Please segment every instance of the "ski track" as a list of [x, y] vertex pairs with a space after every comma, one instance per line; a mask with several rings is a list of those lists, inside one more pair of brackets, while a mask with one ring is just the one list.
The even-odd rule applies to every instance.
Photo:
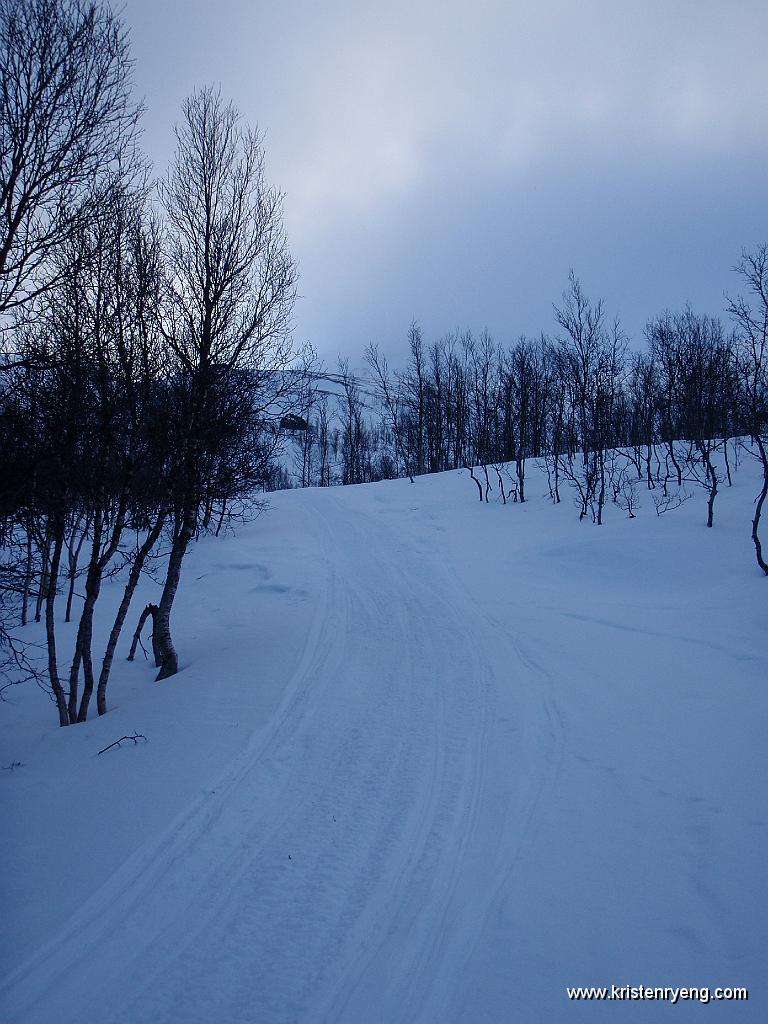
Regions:
[[499, 626], [470, 604], [449, 600], [457, 581], [428, 547], [406, 548], [393, 527], [327, 494], [305, 521], [328, 567], [328, 583], [298, 667], [272, 724], [239, 756], [222, 779], [157, 841], [134, 855], [87, 904], [64, 931], [7, 980], [2, 997], [14, 1024], [186, 1022], [396, 1022], [449, 1020], [460, 1003], [459, 979], [517, 859], [535, 830], [536, 810], [562, 759], [564, 728], [544, 675], [507, 632], [505, 656], [499, 659]]

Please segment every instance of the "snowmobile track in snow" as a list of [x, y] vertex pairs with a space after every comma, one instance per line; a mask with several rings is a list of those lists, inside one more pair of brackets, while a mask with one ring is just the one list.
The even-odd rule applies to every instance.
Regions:
[[[80, 911], [67, 929], [6, 981], [6, 1000], [19, 1024], [50, 1021], [51, 1000], [58, 1006], [57, 1021], [106, 1022], [319, 1021], [435, 1021], [447, 1019], [457, 983], [518, 851], [535, 825], [536, 808], [555, 764], [561, 728], [547, 692], [527, 689], [536, 675], [508, 637], [507, 656], [499, 660], [499, 630], [463, 601], [451, 601], [450, 586], [459, 585], [424, 546], [410, 549], [380, 521], [335, 501], [325, 516], [306, 517], [328, 569], [328, 584], [280, 710], [218, 782], [158, 841], [138, 851]], [[499, 777], [498, 769], [517, 765], [517, 778]]]

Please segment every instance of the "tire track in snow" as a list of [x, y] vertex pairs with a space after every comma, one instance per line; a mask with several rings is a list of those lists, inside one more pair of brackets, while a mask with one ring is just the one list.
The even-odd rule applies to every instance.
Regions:
[[[450, 1019], [458, 972], [479, 940], [486, 919], [532, 824], [551, 766], [552, 738], [541, 755], [542, 708], [499, 677], [489, 658], [499, 638], [477, 611], [459, 603], [436, 563], [418, 577], [419, 559], [395, 562], [396, 535], [328, 493], [306, 520], [329, 567], [329, 582], [300, 662], [274, 721], [236, 760], [210, 798], [199, 802], [156, 843], [143, 849], [108, 882], [65, 932], [7, 982], [6, 996], [25, 1024], [50, 1021], [52, 1005], [58, 1022], [228, 1021], [421, 1021]], [[497, 720], [534, 710], [526, 745], [510, 760]], [[516, 765], [518, 779], [496, 777]]]
[[[204, 856], [192, 865], [187, 852], [216, 829], [229, 793], [236, 788], [255, 763], [278, 747], [291, 732], [304, 705], [312, 702], [311, 682], [321, 663], [324, 648], [328, 653], [333, 649], [323, 642], [333, 633], [328, 624], [329, 610], [337, 606], [336, 576], [329, 570], [328, 583], [315, 612], [299, 662], [288, 683], [283, 700], [269, 724], [250, 741], [220, 778], [212, 782], [218, 800], [203, 796], [179, 816], [160, 837], [137, 850], [75, 916], [69, 924], [0, 983], [0, 1000], [10, 1020], [14, 1022], [90, 1020], [82, 1001], [94, 1002], [96, 997], [81, 985], [77, 969], [90, 963], [90, 958], [103, 959], [116, 931], [129, 952], [125, 963], [130, 964], [132, 951], [143, 947], [154, 895], [163, 892], [167, 903], [175, 885], [174, 870], [182, 863], [205, 879], [215, 873], [215, 864], [208, 872]], [[318, 557], [325, 558], [329, 541], [324, 532], [319, 538]]]
[[[389, 920], [378, 922], [380, 937], [374, 946], [347, 966], [346, 977], [328, 1008], [318, 1020], [360, 1020], [361, 1014], [376, 1020], [418, 1019], [416, 1005], [422, 999], [418, 988], [431, 976], [430, 964], [437, 955], [447, 931], [447, 912], [459, 881], [464, 852], [474, 831], [483, 766], [479, 753], [485, 722], [485, 685], [475, 651], [470, 644], [469, 663], [463, 666], [461, 652], [456, 650], [456, 639], [463, 631], [454, 611], [435, 590], [394, 564], [389, 569], [391, 594], [407, 606], [406, 639], [425, 608], [441, 611], [440, 617], [452, 627], [441, 631], [450, 654], [447, 661], [432, 651], [430, 656], [421, 655], [428, 668], [421, 673], [440, 697], [439, 735], [448, 751], [435, 765], [430, 814], [420, 834], [411, 837], [410, 846], [390, 887], [388, 903]], [[372, 968], [378, 962], [387, 962], [386, 988], [391, 998], [386, 1001], [381, 978]], [[456, 689], [457, 666], [461, 669], [465, 692]], [[447, 708], [451, 696], [455, 706]]]
[[[345, 1003], [343, 1014], [336, 1011], [322, 1020], [447, 1021], [460, 1009], [465, 969], [521, 858], [535, 837], [538, 810], [561, 770], [564, 748], [564, 725], [552, 693], [552, 680], [522, 649], [514, 634], [486, 615], [451, 568], [434, 557], [419, 580], [411, 570], [402, 582], [421, 594], [421, 601], [443, 607], [453, 622], [452, 635], [471, 651], [474, 679], [483, 683], [485, 712], [481, 729], [476, 732], [473, 753], [478, 778], [468, 801], [466, 828], [448, 852], [447, 860], [451, 867], [451, 882], [444, 886], [443, 907], [422, 907], [424, 934], [420, 951], [408, 961], [408, 951], [400, 958], [398, 983], [392, 987], [398, 995], [384, 1011], [371, 1017], [370, 1006], [381, 1005], [381, 996], [372, 986], [367, 997]], [[513, 742], [520, 745], [514, 758], [499, 749], [506, 739], [497, 726], [507, 715], [515, 713], [528, 741], [523, 746], [517, 733]], [[516, 767], [518, 792], [483, 793], [484, 776], [492, 787], [494, 769], [507, 771]], [[515, 672], [500, 677], [488, 658], [505, 665], [508, 655], [517, 664]], [[397, 951], [382, 946], [377, 953], [398, 963]], [[482, 880], [473, 886], [474, 875]], [[365, 989], [358, 981], [356, 990]]]
[[[247, 1019], [255, 1011], [259, 1020], [317, 1019], [317, 998], [326, 977], [333, 982], [348, 936], [374, 923], [365, 913], [377, 888], [385, 898], [391, 891], [390, 876], [413, 841], [413, 831], [423, 820], [422, 835], [432, 839], [440, 787], [434, 783], [448, 773], [441, 748], [442, 730], [432, 724], [443, 716], [428, 706], [429, 697], [440, 711], [441, 690], [431, 685], [421, 693], [413, 687], [412, 650], [406, 642], [388, 674], [374, 676], [375, 699], [366, 698], [350, 724], [337, 701], [348, 702], [358, 681], [348, 674], [339, 696], [327, 691], [319, 710], [322, 718], [335, 717], [335, 730], [319, 730], [337, 744], [343, 731], [344, 757], [327, 776], [330, 752], [320, 743], [318, 756], [303, 757], [313, 768], [310, 779], [294, 778], [292, 789], [315, 793], [309, 809], [278, 830], [281, 842], [312, 843], [319, 851], [295, 888], [288, 884], [291, 868], [277, 858], [266, 858], [278, 869], [259, 878], [253, 888], [241, 876], [213, 925], [219, 951], [230, 942], [228, 953], [214, 964], [218, 988], [226, 990], [227, 1019]], [[344, 620], [378, 650], [392, 643], [392, 624], [402, 638], [407, 635], [407, 616], [417, 610], [394, 601], [391, 587], [354, 585], [361, 568], [356, 566], [346, 584]], [[174, 1011], [177, 1019], [202, 1019], [199, 1006], [206, 1001], [205, 984], [180, 993], [173, 969], [166, 998], [160, 993], [160, 1012]], [[330, 808], [338, 805], [340, 792], [346, 797], [347, 843], [329, 844]], [[198, 959], [183, 972], [194, 979], [207, 976], [211, 969], [209, 943]], [[426, 782], [417, 811], [404, 829], [410, 811], [404, 798], [417, 791], [419, 762]], [[316, 722], [297, 723], [295, 742], [307, 731], [317, 741]], [[158, 1010], [158, 991], [154, 984], [148, 1000], [147, 1019]], [[139, 1000], [130, 1007], [130, 1020], [145, 1020]], [[434, 751], [431, 760], [423, 740], [425, 729], [433, 735]], [[349, 773], [349, 765], [363, 763], [364, 773]], [[352, 660], [353, 677], [366, 667]], [[266, 941], [253, 933], [256, 920]]]

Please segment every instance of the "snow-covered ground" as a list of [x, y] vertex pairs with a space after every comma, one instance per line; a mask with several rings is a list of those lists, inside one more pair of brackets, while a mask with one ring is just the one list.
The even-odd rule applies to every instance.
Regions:
[[[633, 522], [612, 507], [602, 528], [579, 522], [568, 496], [558, 508], [545, 501], [543, 481], [532, 473], [526, 505], [481, 504], [466, 472], [365, 486], [274, 494], [271, 512], [230, 538], [200, 542], [190, 555], [174, 618], [183, 671], [159, 685], [144, 660], [115, 666], [108, 716], [60, 731], [52, 705], [36, 687], [17, 687], [0, 711], [3, 765], [24, 764], [0, 774], [3, 931], [0, 1018], [15, 1024], [184, 1024], [537, 1022], [702, 1020], [767, 1021], [768, 660], [765, 639], [768, 584], [755, 567], [748, 533], [755, 479], [747, 465], [718, 499], [715, 529], [705, 529], [704, 494], [659, 518], [648, 495]], [[749, 1003], [569, 1002], [566, 986], [748, 986]], [[134, 730], [148, 738], [96, 756], [101, 747]], [[154, 587], [146, 583], [130, 622]]]

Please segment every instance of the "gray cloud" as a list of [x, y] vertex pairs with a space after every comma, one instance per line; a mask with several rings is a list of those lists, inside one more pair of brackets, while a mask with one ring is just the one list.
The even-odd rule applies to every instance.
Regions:
[[170, 128], [184, 96], [201, 82], [219, 81], [248, 119], [266, 129], [269, 175], [286, 193], [286, 220], [303, 273], [297, 321], [299, 334], [328, 353], [347, 348], [354, 356], [371, 337], [394, 349], [414, 315], [434, 334], [468, 323], [508, 336], [551, 326], [551, 309], [571, 264], [638, 332], [646, 314], [687, 299], [716, 313], [740, 247], [768, 237], [763, 170], [768, 154], [768, 78], [764, 71], [768, 5], [747, 0], [482, 2], [311, 3], [292, 0], [275, 5], [234, 0], [176, 5], [135, 0], [126, 7], [137, 59], [137, 80], [148, 101], [147, 148], [160, 167], [170, 156]]

